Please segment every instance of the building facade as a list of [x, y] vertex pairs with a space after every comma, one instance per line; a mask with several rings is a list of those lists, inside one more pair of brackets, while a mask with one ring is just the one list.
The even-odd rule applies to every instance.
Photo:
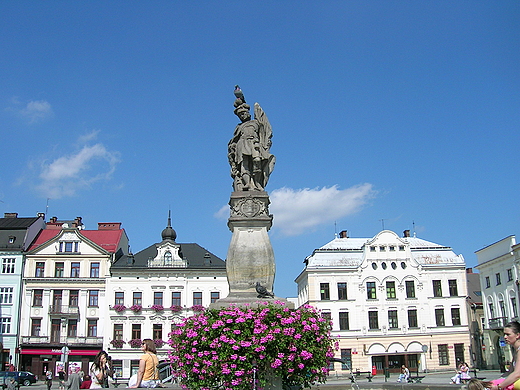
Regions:
[[476, 268], [479, 270], [485, 318], [485, 326], [483, 346], [485, 350], [485, 357], [488, 363], [488, 368], [504, 370], [505, 366], [512, 361], [512, 351], [506, 344], [503, 337], [503, 328], [506, 323], [513, 320], [519, 321], [519, 311], [518, 306], [520, 298], [519, 279], [519, 270], [520, 258], [515, 236], [512, 235], [481, 249], [476, 252], [478, 264]]
[[[98, 351], [103, 348], [104, 320], [106, 282], [110, 275], [110, 266], [120, 258], [128, 255], [128, 238], [120, 223], [98, 223], [98, 230], [86, 230], [79, 217], [72, 221], [60, 221], [53, 217], [38, 235], [26, 254], [26, 265], [24, 271], [21, 311], [20, 336], [21, 369], [31, 371], [40, 376], [47, 370], [55, 371], [68, 360], [68, 366], [75, 365], [88, 372], [89, 365]], [[61, 353], [65, 346], [69, 351], [67, 357]]]
[[454, 368], [459, 362], [470, 360], [470, 341], [468, 323], [465, 261], [462, 255], [456, 255], [451, 248], [410, 236], [407, 230], [402, 238], [392, 231], [385, 230], [370, 238], [349, 238], [345, 231], [332, 241], [315, 251], [305, 259], [305, 268], [296, 279], [298, 286], [298, 305], [308, 304], [318, 307], [324, 315], [332, 320], [332, 334], [340, 341], [337, 356], [348, 364], [335, 363], [336, 375], [347, 375], [349, 370], [371, 371], [374, 366], [380, 374], [387, 369], [391, 372], [397, 372], [403, 363], [413, 372]]
[[168, 217], [168, 224], [161, 234], [162, 241], [152, 245], [135, 254], [118, 259], [111, 267], [111, 278], [107, 281], [106, 310], [106, 324], [104, 336], [104, 349], [108, 351], [112, 359], [117, 379], [126, 379], [137, 372], [139, 363], [141, 340], [147, 338], [153, 339], [157, 347], [158, 356], [160, 360], [166, 359], [169, 347], [167, 341], [173, 326], [184, 318], [193, 314], [218, 299], [227, 297], [229, 291], [225, 262], [196, 243], [176, 243], [176, 231], [171, 226], [171, 219]]
[[37, 235], [44, 228], [44, 214], [39, 214], [35, 217], [18, 217], [18, 213], [5, 213], [4, 218], [0, 218], [0, 256], [1, 264], [0, 275], [0, 364], [0, 370], [7, 370], [11, 364], [18, 368], [19, 358], [18, 349], [20, 314], [20, 300], [22, 288], [22, 278], [24, 263], [24, 253]]

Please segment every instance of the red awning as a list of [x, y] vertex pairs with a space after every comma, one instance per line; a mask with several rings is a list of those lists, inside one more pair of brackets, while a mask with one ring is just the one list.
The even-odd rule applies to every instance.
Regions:
[[[56, 355], [60, 355], [61, 353], [61, 349], [32, 349], [22, 348], [20, 352], [22, 354], [28, 354], [49, 355], [51, 354]], [[75, 350], [71, 349], [69, 353], [69, 355], [95, 355], [100, 351], [98, 350]]]

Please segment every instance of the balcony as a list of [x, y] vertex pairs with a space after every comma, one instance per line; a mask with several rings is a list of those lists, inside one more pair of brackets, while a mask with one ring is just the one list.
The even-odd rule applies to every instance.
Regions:
[[54, 336], [51, 337], [47, 336], [21, 336], [21, 344], [61, 344], [71, 346], [89, 345], [90, 346], [102, 346], [103, 342], [103, 337], [86, 337]]
[[507, 317], [496, 317], [498, 318], [493, 318], [489, 319], [488, 325], [489, 329], [494, 330], [502, 330], [508, 321], [507, 322]]
[[56, 305], [51, 305], [49, 309], [49, 314], [52, 315], [56, 315], [75, 316], [79, 316], [79, 308], [78, 306]]

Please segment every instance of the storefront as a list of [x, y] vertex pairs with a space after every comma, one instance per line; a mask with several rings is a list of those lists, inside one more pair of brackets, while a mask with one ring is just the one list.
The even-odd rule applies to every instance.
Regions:
[[46, 371], [52, 371], [57, 377], [57, 371], [63, 367], [68, 371], [70, 367], [79, 367], [83, 372], [88, 372], [90, 363], [94, 360], [95, 355], [99, 352], [99, 349], [76, 349], [69, 347], [70, 351], [68, 355], [68, 365], [63, 361], [61, 348], [20, 348], [21, 360], [21, 370], [29, 371], [35, 374], [40, 378], [43, 378]]

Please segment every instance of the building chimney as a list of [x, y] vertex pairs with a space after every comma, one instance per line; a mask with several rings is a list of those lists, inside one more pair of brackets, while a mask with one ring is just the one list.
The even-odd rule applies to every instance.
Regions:
[[4, 213], [4, 218], [17, 218], [18, 214], [19, 213]]
[[346, 230], [344, 230], [340, 232], [339, 235], [340, 238], [349, 238], [348, 233], [348, 231]]
[[98, 223], [98, 230], [120, 230], [121, 228], [121, 222], [114, 222], [110, 223]]
[[404, 230], [403, 235], [404, 238], [409, 238], [410, 236], [410, 230]]
[[467, 268], [466, 271], [467, 274], [472, 274], [473, 272], [472, 268]]
[[37, 217], [41, 217], [41, 218], [45, 219], [45, 213], [40, 213], [42, 212], [38, 213], [37, 212]]
[[51, 217], [49, 222], [54, 223], [58, 222], [57, 221], [57, 217], [53, 216], [54, 217]]

